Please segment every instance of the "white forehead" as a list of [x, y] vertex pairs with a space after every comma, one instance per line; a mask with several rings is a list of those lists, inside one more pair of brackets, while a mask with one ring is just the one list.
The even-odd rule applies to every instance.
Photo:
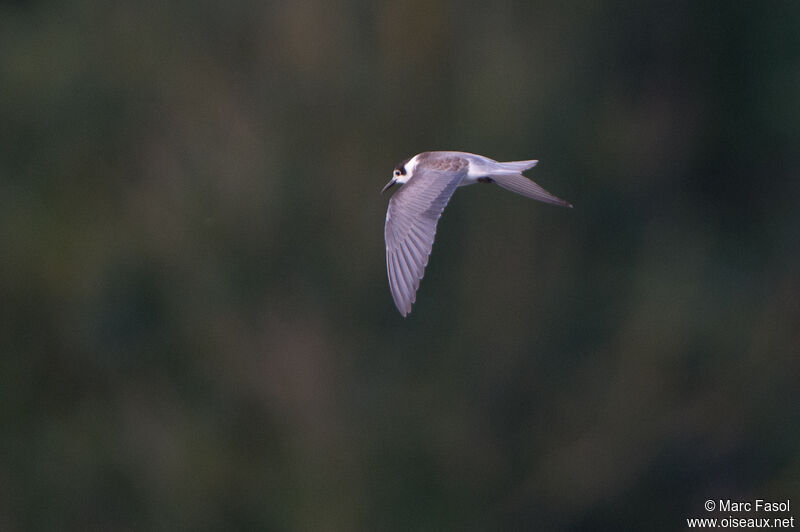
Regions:
[[419, 161], [419, 155], [416, 155], [407, 162], [405, 163], [404, 167], [406, 171], [404, 175], [396, 176], [395, 177], [393, 173], [394, 178], [398, 183], [402, 184], [406, 183], [413, 174]]

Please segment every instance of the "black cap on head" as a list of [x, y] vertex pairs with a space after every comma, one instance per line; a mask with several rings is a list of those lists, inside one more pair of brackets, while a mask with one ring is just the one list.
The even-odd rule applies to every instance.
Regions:
[[395, 168], [396, 171], [400, 171], [401, 175], [405, 175], [406, 174], [406, 170], [405, 166], [410, 160], [410, 158], [408, 158], [399, 163]]

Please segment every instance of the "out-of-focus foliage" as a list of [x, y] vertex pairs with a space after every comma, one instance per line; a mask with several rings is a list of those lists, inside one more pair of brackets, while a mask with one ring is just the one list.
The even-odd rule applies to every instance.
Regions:
[[[795, 2], [531, 2], [355, 1], [243, 2], [7, 2], [0, 6], [0, 524], [1, 530], [318, 530], [681, 529], [707, 499], [787, 499], [800, 504], [800, 148], [800, 5]], [[413, 314], [403, 320], [393, 307], [385, 279], [382, 232], [386, 198], [378, 193], [397, 161], [429, 149], [460, 149], [504, 160], [539, 158], [530, 177], [576, 205], [574, 211], [547, 207], [487, 185], [459, 190], [440, 223], [439, 236]]]

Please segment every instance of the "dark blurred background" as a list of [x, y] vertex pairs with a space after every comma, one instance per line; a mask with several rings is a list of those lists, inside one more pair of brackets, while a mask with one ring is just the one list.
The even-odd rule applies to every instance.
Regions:
[[[690, 517], [707, 517], [705, 499], [789, 499], [800, 507], [800, 5], [796, 2], [492, 2], [482, 6], [448, 1], [154, 2], [4, 2], [0, 8], [0, 526], [1, 530], [676, 530]], [[382, 230], [388, 196], [378, 194], [398, 161], [432, 148], [472, 151], [500, 160], [541, 159], [529, 176], [576, 208], [556, 209], [489, 186], [460, 189], [439, 224], [439, 236], [412, 315], [403, 320], [393, 305], [386, 281]]]

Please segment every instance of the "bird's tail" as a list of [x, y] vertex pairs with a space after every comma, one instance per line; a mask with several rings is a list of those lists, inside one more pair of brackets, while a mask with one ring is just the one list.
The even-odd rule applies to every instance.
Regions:
[[[541, 202], [571, 208], [573, 207], [570, 203], [555, 196], [550, 193], [533, 181], [517, 173], [518, 174], [492, 174], [491, 180], [501, 187], [513, 192]], [[518, 164], [536, 162], [534, 161], [526, 161], [515, 163], [501, 163], [504, 164]]]
[[501, 162], [497, 162], [498, 170], [502, 173], [510, 173], [517, 174], [534, 167], [538, 164], [539, 160], [527, 160], [525, 161], [517, 161]]

